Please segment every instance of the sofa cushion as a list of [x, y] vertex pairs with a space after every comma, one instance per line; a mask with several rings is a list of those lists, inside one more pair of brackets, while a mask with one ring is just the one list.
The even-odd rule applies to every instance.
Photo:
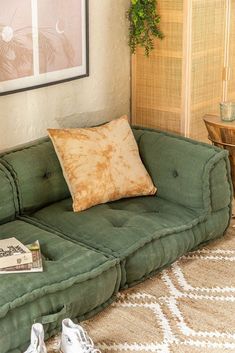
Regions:
[[18, 207], [17, 194], [14, 183], [13, 179], [8, 171], [4, 166], [0, 164], [0, 224], [10, 221], [15, 219], [16, 214], [18, 211]]
[[66, 180], [73, 199], [73, 211], [78, 212], [84, 210], [98, 204], [116, 200], [126, 197], [152, 195], [156, 193], [156, 188], [153, 183], [140, 158], [137, 144], [129, 124], [127, 115], [98, 127], [70, 129], [48, 129], [49, 134], [62, 167], [64, 176]]
[[[207, 239], [207, 233], [206, 224], [196, 238], [193, 235], [193, 228], [200, 224], [206, 219], [201, 214], [189, 209], [153, 196], [148, 196], [129, 199], [125, 199], [101, 205], [96, 206], [80, 213], [74, 213], [72, 210], [72, 200], [68, 199], [49, 206], [27, 217], [28, 220], [62, 233], [66, 236], [74, 240], [88, 245], [107, 254], [111, 254], [122, 260], [122, 286], [130, 285], [135, 282], [139, 281], [157, 269], [169, 264], [185, 251], [189, 250]], [[220, 234], [210, 228], [209, 235], [211, 238], [222, 234], [228, 222], [228, 217], [229, 213], [226, 208], [226, 213], [221, 220]], [[172, 236], [171, 249], [168, 244], [171, 235]], [[191, 235], [191, 239], [187, 241], [187, 234]]]
[[28, 344], [32, 322], [43, 322], [46, 334], [46, 338], [53, 334], [60, 329], [61, 319], [65, 317], [80, 318], [88, 317], [100, 310], [112, 300], [120, 285], [120, 269], [116, 259], [89, 249], [88, 248], [61, 238], [56, 235], [21, 221], [14, 221], [0, 226], [0, 239], [14, 236], [25, 244], [30, 243], [37, 239], [40, 241], [43, 259], [44, 272], [31, 274], [13, 274], [1, 275], [0, 296], [0, 353], [13, 352], [11, 351], [22, 353]]
[[21, 212], [28, 212], [39, 209], [44, 206], [70, 196], [70, 194], [66, 183], [64, 179], [60, 165], [52, 144], [47, 138], [44, 138], [24, 145], [1, 155], [1, 160], [8, 169], [13, 177], [16, 184], [20, 205]]
[[[222, 209], [231, 204], [232, 186], [229, 172], [230, 168], [227, 151], [196, 141], [159, 131], [141, 128], [132, 128], [138, 145], [141, 158], [152, 179], [158, 188], [158, 196], [167, 200], [184, 206], [201, 210], [208, 213]], [[20, 213], [30, 213], [54, 202], [60, 201], [70, 196], [68, 188], [62, 173], [61, 167], [51, 142], [47, 137], [22, 146], [1, 155], [1, 160], [11, 172], [14, 178], [20, 203]]]
[[165, 199], [182, 205], [186, 207], [201, 209], [207, 212], [216, 211], [227, 207], [231, 202], [232, 189], [228, 156], [228, 152], [211, 145], [164, 132], [149, 129], [135, 128], [133, 131], [138, 144], [141, 157], [155, 184], [157, 181], [158, 191], [158, 196]]

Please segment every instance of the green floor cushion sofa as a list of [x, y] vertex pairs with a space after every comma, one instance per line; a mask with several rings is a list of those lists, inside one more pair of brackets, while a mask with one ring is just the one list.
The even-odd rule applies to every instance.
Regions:
[[45, 138], [2, 154], [0, 158], [0, 239], [14, 236], [26, 244], [38, 239], [41, 245], [44, 262], [44, 273], [33, 274], [2, 275], [0, 287], [0, 353], [20, 353], [27, 345], [31, 324], [39, 320], [45, 324], [46, 337], [50, 336], [60, 329], [61, 320], [65, 317], [84, 319], [96, 313], [112, 301], [119, 290], [132, 286], [172, 263], [180, 256], [204, 243], [223, 235], [230, 222], [232, 195], [232, 186], [227, 152], [211, 146], [163, 132], [134, 127], [133, 131], [138, 144], [141, 158], [158, 189], [157, 195], [124, 199], [96, 206], [78, 213], [72, 212], [72, 201], [55, 152], [51, 142]]
[[24, 244], [30, 244], [37, 238], [40, 242], [43, 259], [44, 272], [32, 274], [2, 274], [0, 282], [0, 353], [22, 353], [29, 344], [31, 325], [35, 322], [40, 322], [44, 324], [45, 333], [47, 338], [60, 329], [62, 319], [68, 317], [82, 319], [90, 317], [101, 310], [113, 300], [120, 287], [121, 274], [120, 261], [112, 256], [98, 252], [94, 250], [65, 239], [52, 232], [46, 231], [27, 222], [15, 219], [18, 212], [17, 195], [13, 180], [5, 168], [0, 165], [0, 198], [1, 202], [0, 211], [0, 240], [14, 236]]

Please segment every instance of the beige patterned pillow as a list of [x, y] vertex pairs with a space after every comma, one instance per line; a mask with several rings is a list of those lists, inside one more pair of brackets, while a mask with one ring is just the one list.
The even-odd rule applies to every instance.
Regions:
[[75, 212], [81, 211], [95, 205], [123, 198], [129, 197], [155, 194], [157, 190], [153, 183], [140, 158], [137, 144], [129, 125], [127, 116], [124, 116], [99, 127], [70, 129], [48, 129], [49, 135], [52, 141], [61, 164], [64, 176], [66, 180], [73, 199], [73, 208]]

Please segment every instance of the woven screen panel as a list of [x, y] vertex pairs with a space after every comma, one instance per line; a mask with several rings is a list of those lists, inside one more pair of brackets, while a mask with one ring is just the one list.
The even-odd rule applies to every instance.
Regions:
[[[146, 126], [150, 128], [157, 128], [162, 130], [166, 130], [172, 132], [179, 133], [181, 121], [180, 120], [180, 113], [166, 112], [155, 109], [145, 108], [139, 108], [138, 111], [138, 123], [135, 123], [142, 126]], [[157, 127], [156, 124], [156, 120], [157, 122]]]
[[204, 124], [202, 120], [203, 116], [207, 113], [219, 113], [219, 103], [221, 102], [223, 89], [222, 73], [224, 65], [224, 47], [225, 17], [225, 8], [226, 0], [193, 0], [192, 7], [192, 50], [191, 95], [190, 137], [203, 141], [207, 140], [207, 132]]
[[[205, 114], [219, 114], [219, 104], [223, 97], [223, 73], [225, 57], [226, 4], [228, 0], [188, 0], [174, 1], [158, 0], [158, 8], [161, 18], [161, 28], [166, 36], [163, 41], [156, 40], [155, 44], [156, 48], [149, 58], [145, 58], [143, 50], [139, 49], [135, 58], [135, 63], [133, 73], [133, 123], [178, 132], [184, 131], [191, 137], [203, 141], [208, 141], [206, 129], [202, 119]], [[235, 1], [231, 1], [231, 26], [230, 49], [230, 67], [235, 68]], [[228, 86], [228, 99], [235, 101], [235, 70], [233, 70]], [[191, 37], [187, 38], [183, 32], [187, 27], [187, 21], [191, 21]], [[186, 15], [187, 10], [190, 3], [192, 4], [192, 19]], [[186, 92], [183, 79], [190, 81], [190, 87]], [[186, 59], [189, 66], [189, 71], [186, 70], [185, 63]]]
[[231, 25], [230, 30], [230, 49], [229, 64], [231, 71], [230, 79], [228, 83], [228, 100], [235, 101], [235, 1], [231, 1], [231, 8], [230, 21]]
[[176, 11], [180, 13], [184, 12], [183, 11], [183, 9], [184, 1], [182, 0], [158, 0], [158, 8], [161, 15], [166, 11], [172, 13], [172, 11]]
[[181, 105], [181, 86], [182, 64], [182, 60], [177, 58], [151, 56], [151, 61], [143, 57], [142, 62], [145, 62], [143, 66], [137, 70], [136, 76], [137, 86], [136, 98], [137, 100], [137, 107], [141, 108], [146, 107], [152, 109], [153, 107], [162, 111], [179, 112]]
[[138, 49], [136, 55], [133, 73], [134, 90], [133, 97], [133, 110], [134, 114], [133, 119], [134, 124], [173, 131], [180, 132], [181, 91], [182, 81], [182, 67], [183, 45], [183, 1], [176, 1], [162, 0], [158, 2], [158, 9], [161, 16], [161, 29], [164, 33], [165, 37], [162, 41], [158, 40], [155, 41], [155, 50], [151, 53], [149, 58], [145, 58], [143, 49]]

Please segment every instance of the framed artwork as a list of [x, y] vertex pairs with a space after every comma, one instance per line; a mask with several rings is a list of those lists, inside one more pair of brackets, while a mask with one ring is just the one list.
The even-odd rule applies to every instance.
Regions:
[[3, 95], [20, 91], [59, 83], [87, 76], [89, 75], [88, 30], [88, 0], [0, 0], [0, 95]]

